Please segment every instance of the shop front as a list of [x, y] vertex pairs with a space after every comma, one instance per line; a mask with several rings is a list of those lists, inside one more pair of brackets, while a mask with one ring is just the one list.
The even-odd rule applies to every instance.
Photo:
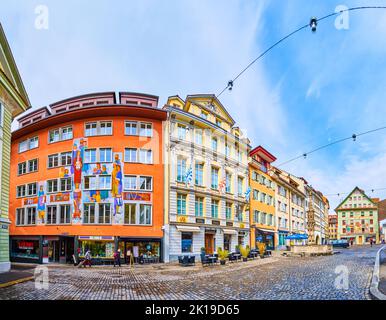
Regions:
[[92, 259], [98, 260], [102, 263], [111, 261], [113, 259], [113, 255], [115, 251], [115, 237], [111, 236], [78, 236], [78, 257], [83, 259], [87, 251], [90, 251]]
[[28, 237], [21, 236], [19, 237], [11, 237], [10, 242], [10, 254], [11, 262], [37, 263], [42, 263], [42, 237], [38, 236], [34, 236]]
[[278, 249], [286, 249], [286, 247], [288, 243], [286, 239], [285, 239], [288, 235], [289, 232], [285, 230], [278, 230]]
[[269, 250], [274, 250], [275, 248], [275, 232], [272, 230], [257, 228], [256, 227], [255, 234], [256, 242], [265, 243], [266, 245], [266, 249]]
[[161, 242], [161, 238], [140, 238], [120, 237], [118, 246], [120, 250], [121, 258], [128, 264], [128, 253], [132, 255], [134, 263], [144, 262], [154, 263], [162, 262], [163, 260], [161, 255], [162, 249]]

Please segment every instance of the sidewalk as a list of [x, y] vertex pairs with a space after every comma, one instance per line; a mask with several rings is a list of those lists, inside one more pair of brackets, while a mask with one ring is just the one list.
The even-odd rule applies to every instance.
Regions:
[[386, 295], [386, 250], [383, 250], [383, 251], [380, 257], [380, 272], [379, 276], [380, 280], [379, 285], [379, 289], [382, 293]]
[[12, 265], [10, 272], [0, 273], [0, 289], [3, 288], [14, 285], [15, 284], [27, 281], [34, 279], [34, 271], [33, 267], [29, 266]]

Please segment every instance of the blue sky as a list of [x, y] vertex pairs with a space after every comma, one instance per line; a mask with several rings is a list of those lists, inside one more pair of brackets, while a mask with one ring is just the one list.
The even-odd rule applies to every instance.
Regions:
[[[321, 17], [334, 11], [336, 6], [385, 5], [385, 1], [256, 1], [178, 0], [105, 1], [3, 0], [0, 17], [33, 106], [40, 107], [65, 98], [85, 93], [112, 90], [136, 91], [160, 95], [160, 105], [165, 104], [167, 96], [177, 94], [184, 98], [187, 94], [204, 93], [218, 93], [228, 81], [261, 52], [287, 33], [308, 22], [311, 16]], [[386, 125], [386, 110], [384, 104], [386, 96], [386, 10], [365, 10], [351, 13], [349, 30], [336, 30], [333, 18], [320, 23], [315, 35], [307, 28], [277, 47], [256, 64], [235, 83], [234, 90], [223, 94], [221, 100], [240, 126], [246, 131], [254, 146], [262, 145], [276, 155], [279, 163], [334, 140]], [[349, 191], [357, 185], [363, 189], [386, 188], [386, 130], [334, 146], [287, 165], [285, 169], [299, 176], [303, 176], [316, 188], [326, 194]], [[34, 27], [36, 5], [45, 4], [49, 10], [49, 30], [39, 30]], [[339, 197], [329, 197], [333, 209], [338, 203]], [[369, 196], [386, 197], [386, 192], [374, 192]]]

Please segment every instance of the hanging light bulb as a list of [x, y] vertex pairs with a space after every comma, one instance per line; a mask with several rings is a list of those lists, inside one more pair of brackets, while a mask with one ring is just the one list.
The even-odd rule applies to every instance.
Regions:
[[357, 137], [356, 133], [355, 135], [354, 133], [352, 136], [353, 141], [355, 142]]
[[316, 32], [317, 26], [317, 19], [316, 17], [312, 17], [310, 20], [310, 25], [312, 32]]
[[228, 83], [228, 90], [231, 91], [232, 91], [233, 87], [233, 82], [231, 79]]

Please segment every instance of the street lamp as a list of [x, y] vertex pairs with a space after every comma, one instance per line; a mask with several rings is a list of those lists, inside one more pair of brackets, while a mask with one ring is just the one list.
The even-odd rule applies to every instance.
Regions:
[[316, 17], [312, 17], [310, 20], [310, 26], [312, 30], [312, 32], [316, 32], [317, 24], [317, 19]]
[[233, 87], [233, 82], [231, 79], [228, 83], [228, 90], [231, 91], [232, 91]]

